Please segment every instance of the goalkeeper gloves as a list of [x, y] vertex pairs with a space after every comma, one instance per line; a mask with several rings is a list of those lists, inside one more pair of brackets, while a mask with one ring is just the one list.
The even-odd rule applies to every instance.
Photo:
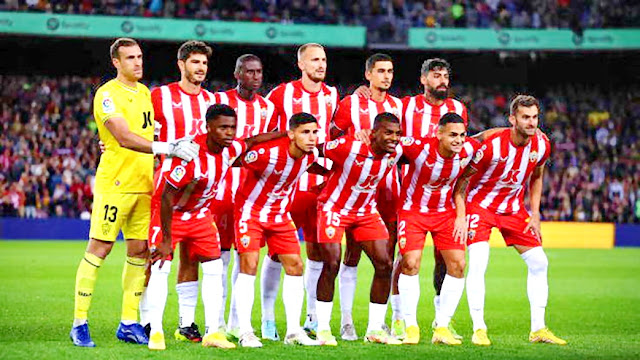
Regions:
[[199, 145], [193, 142], [193, 137], [189, 136], [169, 142], [152, 142], [152, 150], [154, 155], [161, 154], [166, 155], [169, 157], [178, 157], [186, 161], [190, 161], [198, 156], [199, 149]]

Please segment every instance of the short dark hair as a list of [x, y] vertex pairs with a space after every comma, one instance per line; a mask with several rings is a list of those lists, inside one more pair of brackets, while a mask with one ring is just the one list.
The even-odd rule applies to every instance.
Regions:
[[206, 55], [207, 58], [211, 57], [212, 53], [212, 48], [206, 45], [203, 41], [189, 40], [181, 45], [178, 51], [177, 56], [178, 60], [186, 61], [191, 54], [201, 54]]
[[245, 63], [249, 61], [257, 61], [261, 63], [261, 59], [257, 56], [253, 54], [244, 54], [237, 58], [235, 65], [235, 68], [234, 72], [235, 74], [239, 73], [241, 69], [244, 64]]
[[539, 101], [534, 97], [530, 95], [521, 94], [516, 96], [510, 103], [510, 115], [516, 115], [518, 107], [522, 106], [527, 107], [536, 106], [540, 111]]
[[451, 74], [451, 67], [449, 63], [445, 60], [441, 58], [432, 58], [424, 61], [421, 68], [421, 75], [425, 75], [430, 71], [440, 69], [446, 69], [450, 76]]
[[391, 113], [387, 112], [384, 112], [377, 115], [374, 120], [374, 124], [373, 128], [374, 130], [378, 128], [379, 128], [380, 124], [384, 122], [400, 124], [400, 122], [399, 118], [395, 115]]
[[112, 59], [119, 59], [119, 48], [122, 47], [126, 47], [139, 45], [136, 40], [135, 40], [131, 38], [119, 38], [114, 41], [110, 47], [110, 55]]
[[449, 112], [448, 112], [440, 118], [439, 122], [439, 126], [444, 126], [449, 123], [460, 123], [464, 124], [465, 122], [463, 118], [459, 115], [457, 113]]
[[304, 124], [312, 123], [316, 123], [317, 125], [317, 119], [312, 115], [308, 113], [301, 112], [293, 115], [289, 120], [289, 128], [290, 130], [294, 130], [298, 127]]
[[207, 109], [206, 115], [206, 119], [207, 123], [215, 120], [221, 116], [227, 116], [232, 117], [237, 119], [237, 115], [234, 109], [228, 105], [224, 104], [214, 104]]
[[376, 53], [368, 58], [365, 63], [365, 67], [366, 71], [370, 71], [374, 67], [376, 63], [382, 61], [386, 61], [393, 62], [392, 58], [389, 55], [381, 53]]

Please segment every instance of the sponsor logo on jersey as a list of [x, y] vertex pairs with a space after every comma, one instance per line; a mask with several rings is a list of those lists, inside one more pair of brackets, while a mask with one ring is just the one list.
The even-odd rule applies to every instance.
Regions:
[[[249, 151], [245, 156], [244, 160], [246, 164], [247, 163], [251, 163], [257, 160], [258, 156], [258, 153], [255, 151]], [[261, 150], [263, 150], [262, 148]]]
[[180, 182], [183, 178], [186, 173], [186, 170], [182, 165], [178, 166], [171, 172], [170, 177], [172, 179], [177, 182]]
[[536, 162], [538, 159], [538, 155], [537, 151], [534, 151], [530, 153], [529, 158], [530, 162]]
[[102, 108], [103, 112], [107, 114], [115, 112], [115, 106], [112, 99], [109, 97], [105, 97], [102, 102]]
[[181, 102], [172, 102], [172, 107], [174, 108], [178, 108], [182, 107], [182, 106]]
[[402, 137], [401, 140], [402, 145], [404, 146], [408, 146], [412, 145], [415, 141], [413, 137]]

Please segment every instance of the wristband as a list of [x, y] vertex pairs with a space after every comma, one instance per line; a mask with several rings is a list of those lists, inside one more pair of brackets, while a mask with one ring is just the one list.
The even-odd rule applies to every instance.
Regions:
[[154, 155], [161, 154], [165, 155], [169, 154], [169, 143], [165, 142], [152, 142], [152, 151]]

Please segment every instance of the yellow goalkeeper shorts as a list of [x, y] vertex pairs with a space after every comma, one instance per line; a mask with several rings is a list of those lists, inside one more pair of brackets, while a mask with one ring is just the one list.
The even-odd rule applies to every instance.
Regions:
[[144, 193], [94, 193], [93, 210], [91, 216], [90, 233], [88, 237], [105, 241], [115, 241], [121, 230], [125, 239], [147, 240], [151, 215], [150, 210], [151, 195]]

